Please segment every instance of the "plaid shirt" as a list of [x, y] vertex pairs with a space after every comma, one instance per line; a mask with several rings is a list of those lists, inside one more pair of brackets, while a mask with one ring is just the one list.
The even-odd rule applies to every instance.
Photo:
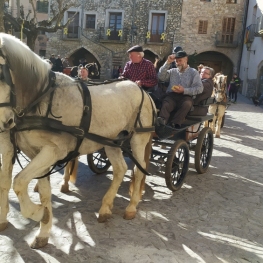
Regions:
[[126, 63], [122, 76], [132, 81], [141, 81], [142, 86], [148, 88], [154, 87], [158, 82], [156, 71], [152, 62], [143, 58], [141, 62], [139, 63], [133, 63], [130, 61]]

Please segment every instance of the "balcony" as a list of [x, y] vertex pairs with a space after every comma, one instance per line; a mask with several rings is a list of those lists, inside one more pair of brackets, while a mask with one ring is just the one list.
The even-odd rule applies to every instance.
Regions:
[[145, 36], [146, 38], [146, 43], [150, 44], [151, 43], [156, 44], [160, 43], [164, 43], [166, 39], [167, 35], [166, 34], [162, 29], [162, 31], [154, 30], [149, 31], [151, 30], [147, 31]]
[[109, 42], [120, 43], [124, 43], [127, 41], [127, 37], [129, 30], [126, 28], [120, 28], [116, 29], [105, 27], [100, 27], [99, 32], [99, 41], [102, 42]]
[[257, 18], [257, 20], [255, 28], [255, 36], [258, 37], [263, 37], [263, 15], [261, 15], [261, 16]]
[[240, 33], [229, 34], [225, 33], [224, 34], [221, 32], [217, 32], [216, 37], [215, 45], [216, 47], [233, 48], [237, 48], [241, 41], [240, 37]]
[[78, 26], [70, 26], [68, 27], [63, 29], [62, 32], [62, 36], [63, 40], [78, 40], [80, 37], [81, 32], [81, 28]]

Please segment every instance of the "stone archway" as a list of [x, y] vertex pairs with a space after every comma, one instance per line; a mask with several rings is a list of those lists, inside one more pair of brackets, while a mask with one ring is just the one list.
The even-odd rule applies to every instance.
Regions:
[[233, 70], [233, 62], [225, 55], [221, 53], [213, 51], [206, 51], [208, 52], [203, 52], [193, 57], [191, 64], [189, 61], [190, 66], [197, 69], [197, 66], [200, 64], [211, 67], [215, 70], [215, 73], [223, 71], [222, 72], [223, 74], [228, 76], [228, 81], [229, 83], [234, 73]]
[[[69, 57], [69, 61], [72, 66], [78, 66], [79, 64], [88, 63], [96, 62], [98, 66], [100, 73], [100, 70], [101, 66], [99, 62], [93, 54], [83, 47], [73, 52]], [[99, 79], [100, 78], [100, 74], [99, 76], [93, 78]]]

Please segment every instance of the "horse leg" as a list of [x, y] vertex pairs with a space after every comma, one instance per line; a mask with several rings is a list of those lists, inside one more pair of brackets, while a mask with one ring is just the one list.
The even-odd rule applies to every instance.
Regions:
[[12, 161], [13, 152], [9, 152], [11, 153], [2, 154], [2, 160], [0, 170], [0, 231], [2, 231], [7, 227], [8, 223], [7, 219], [7, 215], [9, 211], [8, 194], [11, 187], [12, 177], [12, 170], [13, 166]]
[[[24, 217], [33, 219], [35, 221], [41, 221], [45, 226], [41, 231], [41, 235], [46, 239], [32, 243], [37, 243], [36, 247], [44, 246], [47, 242], [47, 237], [49, 233], [51, 225], [52, 215], [52, 208], [50, 202], [50, 198], [46, 197], [51, 194], [48, 186], [42, 187], [47, 184], [45, 180], [39, 184], [40, 198], [42, 203], [38, 205], [32, 202], [29, 196], [27, 191], [29, 182], [35, 177], [41, 176], [47, 172], [50, 168], [53, 163], [59, 159], [63, 158], [63, 152], [59, 152], [59, 148], [47, 145], [41, 149], [41, 150], [21, 172], [17, 174], [14, 179], [13, 188], [19, 200], [20, 204], [21, 212]], [[44, 236], [43, 232], [47, 233]], [[49, 191], [45, 193], [44, 191]]]
[[221, 128], [222, 118], [224, 113], [225, 112], [220, 109], [218, 110], [217, 123], [215, 137], [218, 138], [220, 138]]
[[[144, 160], [146, 163], [146, 170], [148, 170], [150, 164], [150, 160], [152, 151], [152, 141], [153, 135], [152, 133], [150, 139], [145, 148], [145, 151]], [[130, 184], [129, 193], [130, 197], [131, 196], [133, 195], [135, 180], [134, 171], [132, 177]], [[140, 193], [141, 199], [145, 189], [145, 185], [146, 175], [144, 175], [143, 180], [142, 178], [140, 189]]]
[[[43, 247], [48, 243], [49, 235], [50, 230], [52, 226], [52, 220], [53, 214], [52, 216], [51, 197], [51, 192], [50, 181], [48, 177], [44, 177], [46, 178], [39, 179], [38, 182], [38, 186], [40, 197], [41, 204], [45, 207], [44, 215], [41, 220], [40, 223], [40, 227], [33, 242], [31, 243], [30, 247], [35, 249]], [[50, 170], [46, 170], [47, 173]]]
[[98, 223], [99, 222], [104, 222], [111, 217], [112, 212], [111, 211], [111, 210], [113, 206], [113, 202], [116, 195], [119, 187], [122, 181], [123, 181], [124, 175], [127, 170], [127, 165], [124, 159], [122, 152], [120, 148], [112, 148], [105, 146], [105, 152], [111, 163], [113, 168], [113, 179], [109, 189], [108, 190], [104, 196], [102, 201], [102, 205], [99, 211]]
[[64, 193], [66, 193], [70, 191], [69, 188], [69, 183], [68, 185], [69, 180], [73, 181], [74, 182], [76, 181], [78, 166], [78, 158], [76, 158], [72, 160], [66, 165], [64, 170], [63, 181], [62, 180], [60, 191]]
[[[146, 151], [147, 153], [146, 147], [149, 142], [151, 135], [150, 133], [144, 133], [142, 134], [134, 134], [131, 140], [131, 144], [132, 152], [134, 157], [140, 164], [145, 170], [146, 168], [146, 162], [145, 160], [147, 157], [149, 161], [149, 150], [146, 157], [145, 156]], [[134, 189], [131, 197], [130, 202], [126, 209], [124, 216], [124, 219], [132, 219], [135, 217], [137, 210], [136, 208], [141, 198], [141, 193], [142, 181], [145, 175], [136, 167], [134, 169]]]

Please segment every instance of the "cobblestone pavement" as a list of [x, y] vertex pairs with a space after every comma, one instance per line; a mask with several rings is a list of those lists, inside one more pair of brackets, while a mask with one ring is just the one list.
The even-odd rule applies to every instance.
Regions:
[[[95, 175], [89, 170], [85, 157], [81, 158], [78, 180], [75, 185], [71, 185], [71, 192], [67, 194], [59, 193], [59, 185], [62, 178], [59, 171], [51, 177], [54, 219], [48, 246], [38, 250], [31, 250], [28, 244], [33, 240], [34, 235], [38, 228], [38, 223], [21, 217], [18, 201], [14, 192], [10, 190], [10, 212], [8, 218], [10, 223], [7, 229], [0, 234], [0, 263], [58, 262], [69, 263], [73, 262], [110, 263], [156, 263], [163, 262], [170, 263], [193, 262], [222, 263], [231, 262], [245, 263], [252, 262], [263, 262], [263, 115], [263, 107], [256, 107], [246, 98], [239, 95], [238, 104], [232, 104], [227, 110], [225, 123], [220, 139], [215, 139], [213, 155], [209, 171], [202, 175], [197, 174], [191, 163], [185, 183], [179, 191], [172, 193], [166, 186], [165, 181], [156, 167], [152, 163], [151, 168], [152, 176], [147, 177], [146, 192], [138, 208], [138, 214], [134, 220], [126, 221], [122, 218], [125, 208], [128, 204], [128, 189], [131, 170], [128, 170], [115, 200], [112, 218], [106, 223], [101, 224], [96, 221], [97, 213], [100, 207], [102, 198], [111, 181], [111, 170], [101, 175]], [[30, 195], [34, 201], [38, 201], [38, 194], [32, 191], [35, 182], [31, 182], [29, 189]], [[16, 164], [14, 174], [20, 170]]]

